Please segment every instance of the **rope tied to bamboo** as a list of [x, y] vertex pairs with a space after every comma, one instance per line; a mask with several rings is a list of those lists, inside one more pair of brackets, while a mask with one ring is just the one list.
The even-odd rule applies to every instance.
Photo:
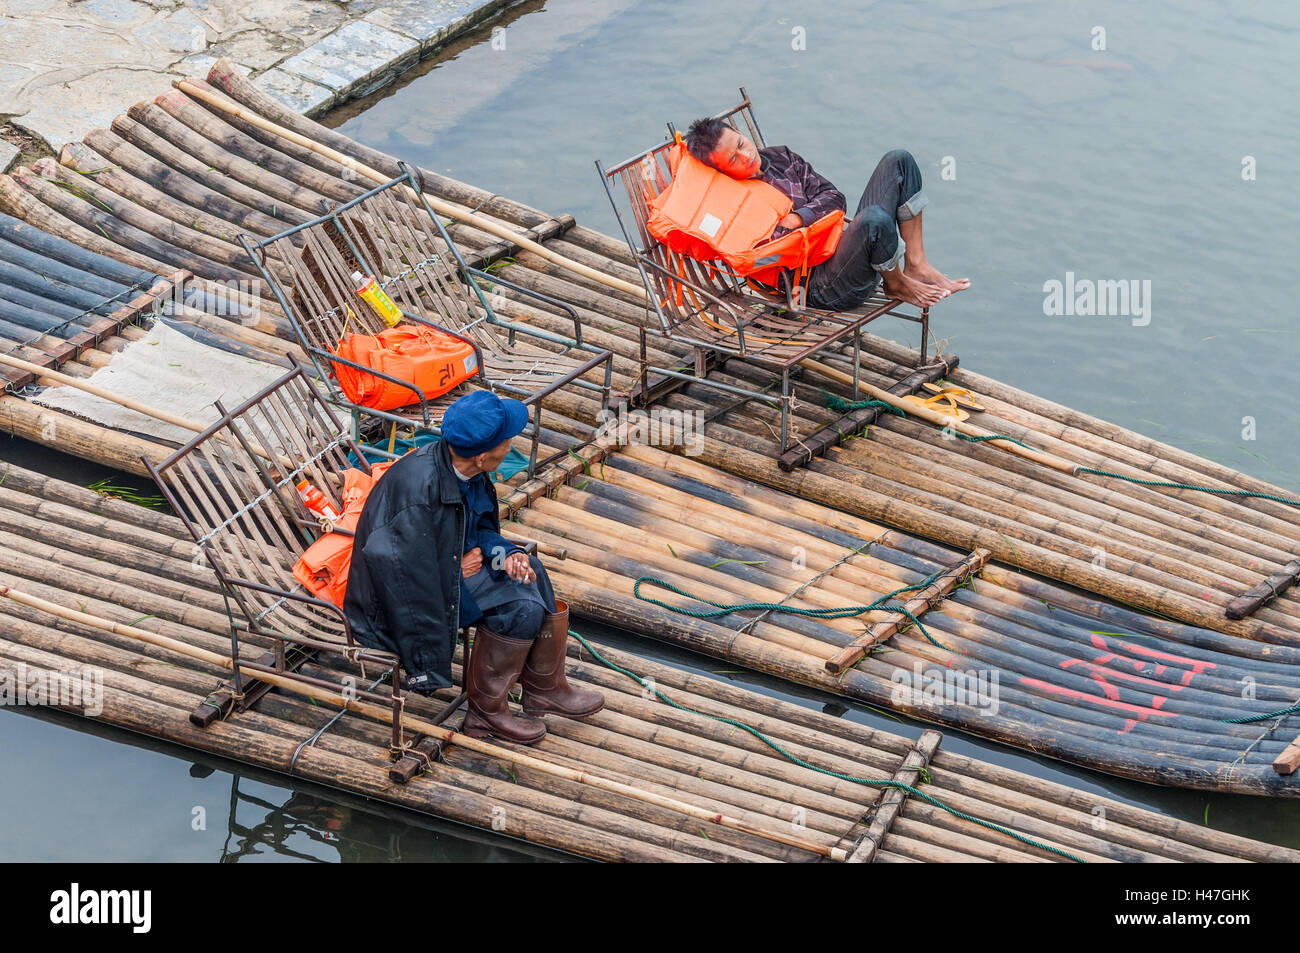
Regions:
[[396, 758], [407, 757], [423, 762], [421, 771], [428, 770], [434, 763], [433, 759], [426, 753], [419, 750], [417, 746], [418, 743], [404, 740], [401, 744], [394, 745], [390, 743], [389, 750]]
[[796, 765], [815, 772], [844, 781], [879, 788], [893, 788], [915, 797], [955, 817], [1003, 834], [1029, 846], [1046, 851], [1079, 863], [1088, 863], [1085, 859], [1062, 849], [1033, 839], [1016, 831], [971, 815], [945, 804], [914, 786], [890, 779], [875, 779], [859, 777], [820, 767], [803, 760], [754, 727], [738, 720], [693, 709], [675, 701], [659, 689], [652, 680], [637, 675], [605, 658], [578, 633], [569, 630], [569, 634], [599, 662], [612, 670], [632, 679], [673, 708], [729, 725], [744, 731]]
[[[1219, 488], [1169, 481], [1145, 479], [1074, 463], [1071, 475], [1088, 474], [1112, 478], [1147, 486], [1189, 490], [1227, 496], [1264, 499], [1291, 506], [1300, 507], [1300, 501], [1268, 493], [1228, 488]], [[857, 401], [849, 401], [825, 391], [829, 408], [838, 412], [871, 407], [878, 407], [904, 418], [908, 416], [903, 410], [884, 400], [868, 399]], [[1037, 449], [1013, 437], [1003, 434], [968, 435], [950, 426], [946, 431], [970, 443], [998, 440], [1012, 443], [1032, 452], [1041, 453]]]
[[1119, 479], [1142, 485], [1183, 489], [1222, 495], [1265, 499], [1291, 506], [1300, 507], [1300, 501], [1266, 493], [1228, 488], [1215, 488], [1175, 482], [1143, 479], [1081, 465], [1075, 468], [1076, 474], [1085, 473]]
[[[0, 352], [7, 355], [21, 349], [31, 347], [42, 338], [59, 332], [81, 320], [97, 313], [97, 309], [139, 291], [147, 286], [151, 286], [158, 280], [158, 276], [150, 276], [141, 279], [112, 296], [103, 299], [93, 307], [85, 310], [74, 316], [34, 335], [26, 340], [16, 342], [6, 350]], [[161, 302], [155, 298], [153, 305], [155, 309], [161, 306]]]
[[[634, 597], [682, 615], [703, 619], [712, 619], [743, 611], [781, 612], [820, 619], [836, 619], [852, 617], [871, 611], [892, 611], [905, 616], [931, 644], [946, 651], [955, 652], [930, 635], [917, 616], [905, 607], [887, 602], [900, 593], [926, 588], [947, 571], [947, 567], [942, 567], [922, 581], [896, 589], [869, 604], [819, 608], [792, 607], [781, 603], [762, 602], [720, 603], [688, 592], [665, 580], [652, 576], [641, 576], [635, 580], [633, 588]], [[696, 610], [675, 606], [642, 594], [640, 589], [644, 582], [705, 604], [715, 606], [714, 610]], [[969, 654], [962, 649], [961, 654]]]
[[1272, 718], [1284, 716], [1291, 714], [1300, 713], [1300, 705], [1294, 705], [1286, 708], [1264, 714], [1222, 720], [1223, 723], [1232, 724], [1249, 724], [1264, 721]]
[[[797, 587], [783, 598], [780, 604], [784, 604], [789, 600], [796, 597], [809, 587], [816, 584], [827, 575], [831, 575], [842, 565], [854, 557], [864, 552], [890, 532], [886, 530], [874, 538], [866, 542], [862, 545], [850, 550], [825, 569]], [[769, 610], [761, 613], [744, 624], [738, 631], [744, 632], [754, 627], [774, 610]]]

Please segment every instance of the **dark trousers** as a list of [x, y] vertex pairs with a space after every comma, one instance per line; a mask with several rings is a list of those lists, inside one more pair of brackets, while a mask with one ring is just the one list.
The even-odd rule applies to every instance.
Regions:
[[862, 304], [870, 297], [880, 280], [880, 270], [893, 270], [902, 259], [906, 246], [898, 234], [897, 223], [916, 217], [929, 202], [922, 189], [922, 174], [912, 155], [905, 150], [893, 150], [882, 158], [871, 175], [852, 219], [846, 225], [833, 256], [809, 270], [806, 302], [813, 307], [829, 310], [849, 310]]
[[499, 591], [498, 599], [488, 599], [495, 604], [483, 609], [483, 617], [479, 622], [493, 631], [510, 639], [531, 640], [539, 635], [546, 613], [556, 611], [556, 601], [551, 581], [541, 561], [535, 556], [528, 556], [535, 578], [533, 585], [541, 597], [541, 602], [532, 597], [512, 599], [508, 597], [511, 591], [519, 589], [522, 585], [509, 580], [495, 583], [493, 587]]

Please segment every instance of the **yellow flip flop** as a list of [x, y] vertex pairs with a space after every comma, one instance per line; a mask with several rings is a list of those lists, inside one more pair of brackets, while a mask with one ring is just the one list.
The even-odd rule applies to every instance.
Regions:
[[951, 385], [943, 386], [928, 382], [923, 385], [925, 389], [934, 394], [947, 394], [960, 406], [970, 410], [981, 412], [987, 409], [976, 401], [969, 390]]
[[918, 395], [910, 395], [900, 398], [900, 403], [913, 404], [921, 408], [931, 410], [950, 417], [959, 422], [969, 419], [969, 413], [958, 406], [957, 400], [952, 395], [940, 392], [928, 398], [923, 398]]

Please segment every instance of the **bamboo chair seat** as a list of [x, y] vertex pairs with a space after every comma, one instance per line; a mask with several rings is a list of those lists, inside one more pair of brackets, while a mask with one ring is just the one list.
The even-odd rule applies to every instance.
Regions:
[[[790, 445], [792, 391], [790, 374], [821, 351], [851, 349], [856, 384], [860, 370], [861, 333], [865, 325], [887, 314], [922, 325], [918, 367], [926, 363], [929, 329], [929, 308], [922, 308], [916, 316], [902, 310], [904, 303], [879, 291], [857, 308], [834, 312], [806, 306], [794, 290], [759, 289], [732, 272], [724, 262], [696, 260], [667, 247], [649, 232], [650, 202], [668, 188], [673, 178], [668, 155], [677, 138], [670, 123], [668, 139], [608, 169], [597, 160], [598, 172], [641, 277], [653, 312], [644, 331], [690, 344], [696, 351], [695, 368], [690, 380], [752, 398], [769, 399], [772, 395], [709, 381], [708, 370], [719, 358], [737, 357], [776, 373], [781, 387], [780, 404], [781, 417], [780, 450], [783, 455]], [[715, 116], [749, 137], [760, 149], [766, 145], [752, 112], [752, 105], [742, 86], [740, 104]], [[680, 372], [653, 366], [642, 360], [640, 392], [649, 394], [650, 371], [681, 380]], [[631, 227], [624, 215], [624, 206], [630, 213]], [[627, 200], [622, 204], [615, 191]]]
[[[359, 414], [437, 428], [445, 408], [473, 387], [485, 387], [523, 398], [545, 394], [556, 387], [572, 383], [602, 390], [604, 404], [608, 399], [613, 354], [582, 344], [580, 318], [572, 307], [526, 289], [517, 289], [566, 310], [576, 325], [573, 339], [497, 317], [442, 223], [430, 209], [409, 169], [404, 175], [313, 220], [254, 244], [239, 237], [282, 304], [302, 345], [312, 357], [321, 378], [330, 381], [338, 345], [346, 333], [378, 334], [387, 327], [380, 315], [356, 293], [352, 272], [373, 276], [410, 322], [427, 325], [462, 339], [474, 346], [478, 363], [475, 376], [445, 395], [418, 402], [388, 413], [351, 403], [334, 382], [330, 384], [330, 400]], [[581, 379], [591, 368], [592, 353], [602, 357], [607, 368], [604, 388]], [[279, 282], [278, 271], [292, 275], [291, 287]], [[494, 275], [490, 279], [515, 288], [514, 284]], [[282, 267], [267, 267], [272, 260]]]
[[[396, 655], [356, 644], [341, 608], [317, 598], [293, 577], [293, 569], [300, 556], [324, 531], [318, 519], [303, 505], [295, 485], [305, 479], [320, 489], [341, 513], [342, 472], [353, 465], [370, 472], [361, 451], [300, 366], [231, 411], [218, 404], [219, 420], [157, 466], [145, 460], [153, 478], [194, 539], [198, 551], [213, 569], [227, 602], [232, 632], [231, 650], [236, 692], [241, 689], [241, 668], [259, 668], [248, 660], [262, 650], [260, 643], [270, 638], [276, 653], [271, 670], [283, 671], [292, 646], [302, 653], [329, 652], [341, 655], [366, 675], [365, 664], [389, 675], [393, 695], [372, 697], [400, 711], [399, 661]], [[400, 746], [400, 718], [394, 728], [395, 745]]]
[[[822, 349], [849, 343], [865, 324], [887, 314], [922, 324], [920, 365], [926, 361], [929, 309], [923, 307], [916, 316], [902, 310], [904, 303], [879, 291], [857, 308], [840, 311], [813, 308], [779, 292], [764, 293], [732, 274], [723, 263], [696, 260], [666, 247], [649, 232], [650, 201], [672, 183], [668, 154], [675, 140], [675, 131], [670, 123], [668, 140], [607, 170], [599, 166], [603, 182], [653, 302], [662, 335], [783, 370]], [[760, 149], [766, 145], [752, 112], [752, 105], [742, 86], [742, 103], [716, 116], [750, 138]], [[635, 232], [629, 231], [611, 183], [621, 183]]]

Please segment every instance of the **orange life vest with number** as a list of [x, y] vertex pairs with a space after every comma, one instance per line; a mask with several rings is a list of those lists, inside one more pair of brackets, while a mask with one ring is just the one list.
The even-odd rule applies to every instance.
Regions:
[[[334, 352], [338, 356], [416, 385], [429, 400], [446, 393], [474, 375], [478, 369], [474, 348], [468, 342], [424, 325], [403, 323], [371, 335], [353, 333], [345, 335]], [[390, 410], [418, 403], [419, 397], [412, 390], [376, 376], [336, 362], [332, 367], [343, 392], [352, 403], [378, 410]]]
[[669, 248], [700, 261], [723, 259], [739, 276], [775, 287], [782, 269], [797, 270], [800, 280], [809, 268], [831, 257], [843, 231], [844, 213], [838, 210], [773, 240], [769, 237], [782, 218], [791, 211], [792, 202], [782, 191], [759, 179], [737, 180], [697, 160], [690, 154], [680, 136], [668, 155], [672, 181], [659, 195], [649, 198], [650, 215], [647, 224], [648, 232]]
[[[316, 597], [342, 607], [353, 550], [353, 536], [346, 533], [327, 532], [305, 550], [293, 568], [293, 577]], [[354, 533], [367, 498], [379, 479], [396, 460], [372, 466], [369, 476], [357, 468], [344, 470], [343, 507], [337, 526]]]

